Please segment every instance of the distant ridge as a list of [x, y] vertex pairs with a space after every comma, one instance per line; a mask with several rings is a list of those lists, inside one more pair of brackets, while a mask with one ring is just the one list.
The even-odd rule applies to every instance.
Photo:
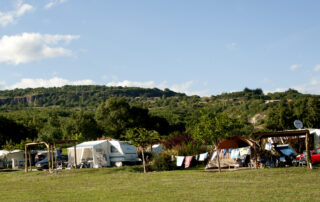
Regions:
[[38, 107], [61, 106], [65, 107], [88, 106], [96, 106], [103, 102], [107, 99], [111, 97], [126, 97], [131, 98], [142, 97], [146, 98], [186, 96], [184, 93], [179, 93], [172, 91], [168, 89], [161, 90], [157, 88], [124, 87], [110, 87], [99, 85], [89, 85], [77, 86], [67, 85], [62, 87], [40, 88], [32, 88], [8, 90], [4, 90], [0, 91], [0, 107], [12, 107], [16, 106], [25, 107]]

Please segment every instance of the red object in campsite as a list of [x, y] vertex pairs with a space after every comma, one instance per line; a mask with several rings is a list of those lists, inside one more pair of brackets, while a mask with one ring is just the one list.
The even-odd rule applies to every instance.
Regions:
[[[316, 163], [320, 163], [320, 148], [316, 148], [318, 149], [315, 149], [311, 151], [310, 150], [311, 157], [311, 161], [313, 164]], [[296, 157], [298, 159], [296, 160], [301, 160], [304, 156], [305, 155], [301, 154]]]

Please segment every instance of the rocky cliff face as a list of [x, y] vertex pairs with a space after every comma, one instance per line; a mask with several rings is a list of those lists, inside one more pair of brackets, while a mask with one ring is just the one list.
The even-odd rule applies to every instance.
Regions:
[[33, 105], [36, 100], [42, 98], [46, 96], [42, 94], [40, 94], [38, 95], [21, 96], [17, 97], [6, 97], [0, 98], [0, 107], [1, 105], [10, 104], [16, 104], [29, 105]]

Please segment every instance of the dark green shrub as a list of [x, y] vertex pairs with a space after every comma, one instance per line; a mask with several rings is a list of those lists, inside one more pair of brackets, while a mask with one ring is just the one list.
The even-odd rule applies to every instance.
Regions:
[[151, 168], [152, 170], [157, 171], [161, 171], [174, 170], [176, 168], [175, 161], [171, 161], [171, 155], [165, 153], [161, 153], [158, 157], [155, 157], [152, 163]]

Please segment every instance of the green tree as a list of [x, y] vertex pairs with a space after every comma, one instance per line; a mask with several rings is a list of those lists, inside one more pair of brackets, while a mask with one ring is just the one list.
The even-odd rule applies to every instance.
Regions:
[[112, 137], [118, 139], [120, 139], [122, 135], [124, 135], [126, 130], [130, 127], [130, 106], [124, 99], [120, 98], [110, 98], [105, 102], [100, 104], [97, 109], [95, 116], [96, 119], [98, 124], [100, 125], [104, 132], [106, 136]]
[[147, 146], [158, 140], [159, 140], [159, 133], [153, 130], [148, 130], [144, 128], [132, 128], [128, 130], [127, 131], [125, 137], [128, 140], [134, 145], [137, 147], [141, 148], [143, 164], [144, 173], [146, 173], [146, 166], [144, 154], [144, 150], [145, 150]]

